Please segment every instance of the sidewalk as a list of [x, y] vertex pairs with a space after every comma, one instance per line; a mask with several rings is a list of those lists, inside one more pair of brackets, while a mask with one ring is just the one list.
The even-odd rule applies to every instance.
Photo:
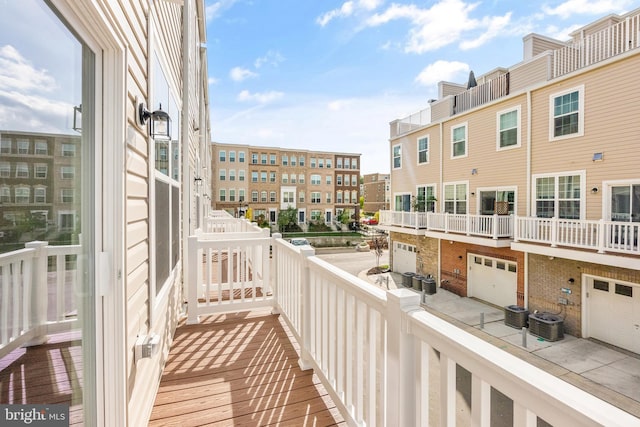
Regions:
[[[504, 322], [504, 311], [472, 298], [461, 297], [438, 287], [435, 295], [426, 295], [422, 305], [424, 309], [524, 360], [640, 418], [640, 356], [635, 354], [588, 339], [576, 338], [566, 334], [562, 340], [551, 342], [527, 333], [524, 343], [522, 331], [508, 326]], [[376, 286], [386, 289], [395, 289], [402, 287], [402, 275], [394, 272], [368, 276], [364, 270], [358, 276]], [[483, 312], [484, 324], [480, 316]]]

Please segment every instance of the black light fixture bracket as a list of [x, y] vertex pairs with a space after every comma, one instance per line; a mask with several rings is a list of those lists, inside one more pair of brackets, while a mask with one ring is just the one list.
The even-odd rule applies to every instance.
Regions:
[[150, 136], [155, 139], [162, 140], [171, 140], [170, 125], [171, 119], [168, 113], [162, 110], [162, 104], [159, 105], [159, 109], [152, 112], [148, 111], [143, 101], [139, 102], [137, 112], [137, 121], [142, 126], [146, 125], [148, 120], [151, 118], [150, 132]]

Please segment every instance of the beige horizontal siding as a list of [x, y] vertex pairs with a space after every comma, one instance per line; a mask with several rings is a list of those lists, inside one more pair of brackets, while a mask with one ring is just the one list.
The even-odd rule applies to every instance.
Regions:
[[513, 93], [520, 91], [539, 83], [546, 81], [549, 77], [549, 73], [551, 57], [550, 55], [541, 55], [534, 59], [511, 69], [510, 74], [510, 92]]

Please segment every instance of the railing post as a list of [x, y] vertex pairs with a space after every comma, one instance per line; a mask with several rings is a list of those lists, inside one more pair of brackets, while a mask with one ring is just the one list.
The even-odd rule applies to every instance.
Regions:
[[261, 262], [262, 266], [262, 283], [263, 295], [265, 296], [272, 292], [272, 286], [270, 272], [270, 248], [271, 242], [270, 235], [270, 231], [267, 227], [266, 229], [262, 229], [262, 237], [267, 238], [266, 243], [262, 243], [262, 258]]
[[276, 240], [282, 238], [282, 233], [273, 233], [271, 240], [271, 247], [270, 251], [271, 253], [271, 288], [273, 299], [273, 306], [271, 312], [273, 314], [279, 314], [280, 310], [278, 272], [278, 252], [276, 244]]
[[188, 303], [187, 312], [188, 310], [187, 324], [199, 324], [198, 307], [198, 291], [199, 285], [197, 278], [198, 267], [202, 268], [202, 257], [198, 257], [198, 236], [188, 236], [188, 265], [186, 277], [187, 279], [186, 283], [187, 299]]
[[315, 249], [308, 247], [300, 247], [301, 260], [300, 267], [301, 293], [301, 307], [300, 311], [301, 329], [302, 338], [300, 356], [298, 363], [301, 370], [311, 370], [313, 366], [312, 362], [313, 358], [310, 351], [312, 334], [311, 329], [311, 288], [309, 266], [308, 258], [315, 255]]
[[387, 399], [386, 426], [411, 426], [416, 425], [416, 418], [417, 404], [415, 391], [417, 374], [414, 347], [414, 338], [409, 334], [407, 312], [420, 309], [420, 295], [407, 289], [395, 289], [387, 292], [387, 337], [388, 341], [386, 362], [387, 366], [386, 393]]
[[498, 239], [499, 229], [499, 217], [498, 215], [494, 213], [492, 218], [493, 222], [492, 233], [492, 239], [496, 240]]
[[466, 225], [465, 223], [466, 231], [465, 229], [467, 237], [468, 236], [471, 234], [471, 215], [467, 213], [465, 216], [466, 216], [465, 221], [466, 219]]
[[606, 232], [606, 226], [604, 218], [599, 219], [598, 230], [598, 253], [605, 253], [605, 238], [607, 233]]
[[558, 229], [559, 221], [557, 217], [553, 217], [551, 220], [551, 247], [557, 247], [558, 231]]
[[[25, 248], [31, 249], [35, 250], [32, 262], [32, 268], [31, 283], [26, 285], [31, 287], [30, 299], [31, 313], [29, 321], [31, 322], [28, 328], [24, 325], [26, 329], [35, 329], [38, 331], [34, 337], [24, 347], [39, 345], [47, 342], [48, 338], [46, 334], [46, 330], [43, 329], [47, 322], [48, 300], [48, 276], [47, 272], [48, 268], [48, 256], [46, 248], [49, 242], [37, 241], [25, 243]], [[63, 274], [59, 271], [58, 274]], [[19, 309], [15, 306], [14, 309]]]

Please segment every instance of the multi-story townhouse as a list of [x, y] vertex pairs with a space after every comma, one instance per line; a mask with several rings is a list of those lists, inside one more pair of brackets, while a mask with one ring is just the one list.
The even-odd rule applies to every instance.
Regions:
[[392, 196], [391, 210], [382, 214], [383, 227], [391, 232], [393, 270], [435, 275], [443, 288], [500, 306], [517, 305], [533, 310], [560, 313], [567, 334], [595, 338], [640, 353], [640, 232], [640, 152], [637, 147], [640, 124], [637, 117], [640, 89], [636, 83], [636, 71], [640, 66], [639, 9], [622, 16], [611, 15], [575, 31], [567, 43], [532, 34], [524, 38], [524, 61], [509, 68], [497, 68], [466, 84], [439, 83], [439, 99], [430, 101], [428, 108], [407, 118], [392, 122], [390, 140]]
[[373, 173], [363, 175], [362, 180], [363, 180], [361, 194], [364, 199], [363, 208], [364, 212], [368, 212], [372, 213], [382, 210], [388, 210], [390, 198], [389, 194], [390, 186], [390, 174]]
[[358, 192], [360, 158], [359, 154], [327, 152], [217, 143], [212, 144], [212, 186], [216, 195], [213, 206], [217, 209], [225, 210], [234, 215], [241, 215], [250, 207], [254, 221], [263, 218], [272, 225], [277, 224], [278, 212], [291, 208], [297, 209], [297, 223], [304, 226], [311, 221], [331, 224], [347, 209], [349, 216], [356, 217], [358, 210], [359, 190]]

